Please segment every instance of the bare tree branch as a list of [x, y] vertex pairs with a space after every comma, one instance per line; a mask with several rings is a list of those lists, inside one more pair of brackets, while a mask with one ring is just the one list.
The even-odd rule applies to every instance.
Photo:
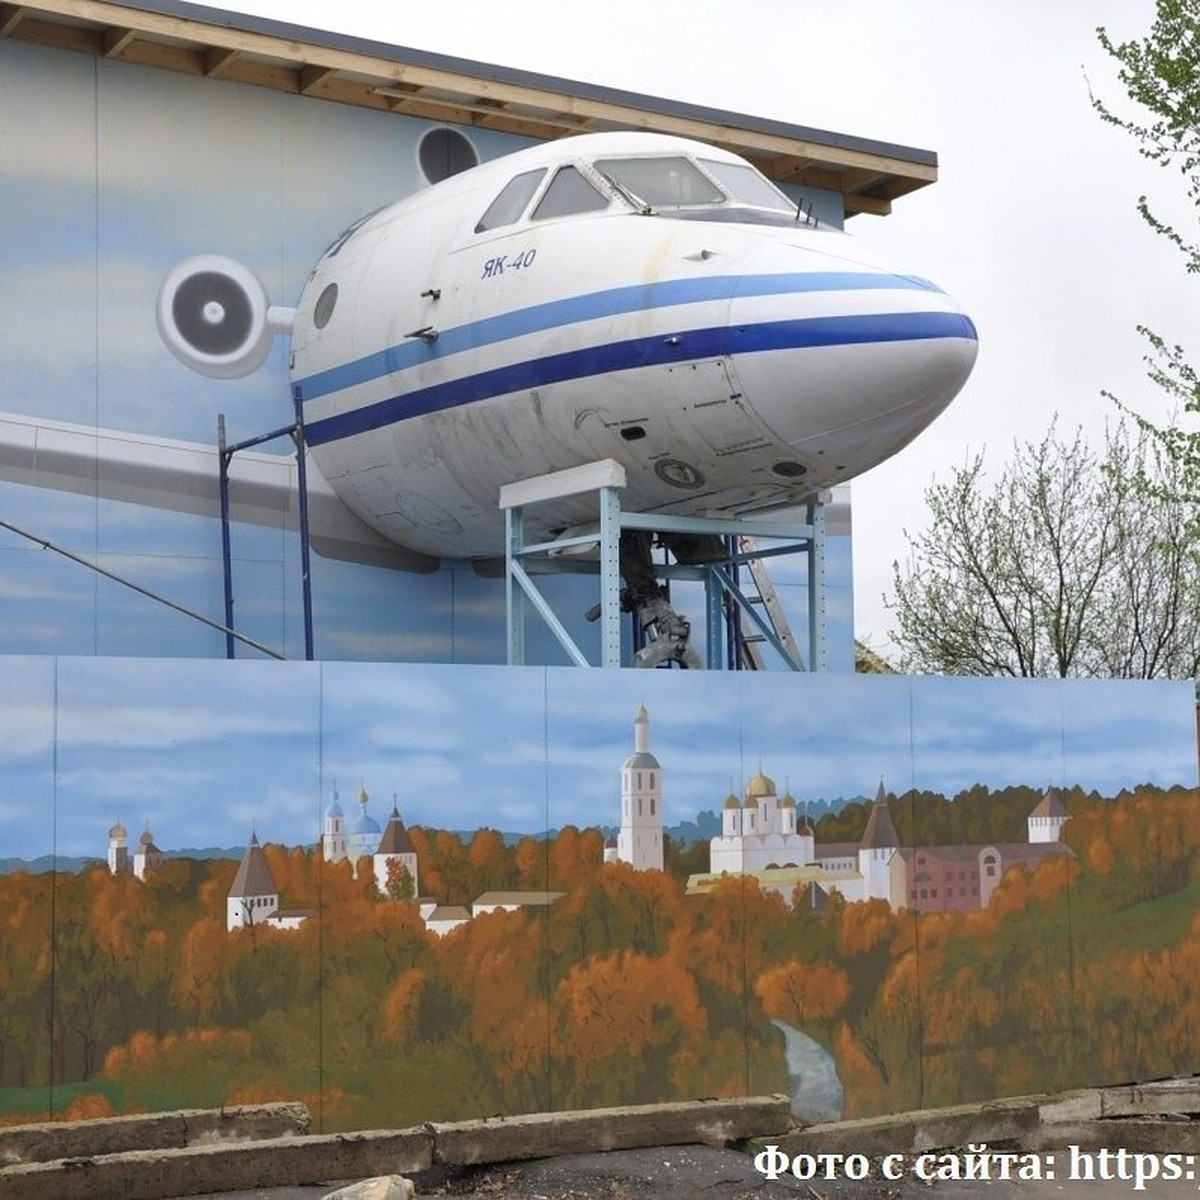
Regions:
[[982, 454], [953, 472], [951, 480], [926, 489], [930, 526], [909, 539], [909, 559], [893, 564], [893, 596], [884, 600], [898, 623], [893, 635], [909, 670], [934, 673], [1027, 676], [1194, 677], [1200, 669], [1200, 563], [1192, 547], [1200, 508], [1176, 499], [1179, 468], [1145, 430], [1133, 435], [1122, 425], [1107, 432], [1103, 455], [1092, 451], [1078, 430], [1070, 441], [1060, 438], [1053, 426], [1041, 441], [1022, 444], [994, 482], [987, 481]]

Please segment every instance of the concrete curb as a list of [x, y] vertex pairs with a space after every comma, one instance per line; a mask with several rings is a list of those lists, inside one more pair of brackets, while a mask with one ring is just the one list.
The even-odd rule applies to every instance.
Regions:
[[221, 1191], [241, 1191], [270, 1187], [315, 1185], [431, 1170], [435, 1165], [457, 1166], [548, 1157], [589, 1151], [703, 1143], [720, 1146], [754, 1137], [783, 1136], [794, 1126], [786, 1096], [704, 1101], [543, 1114], [429, 1125], [414, 1129], [334, 1135], [276, 1136], [254, 1141], [225, 1141], [179, 1148], [140, 1149], [25, 1163], [0, 1169], [0, 1200], [151, 1200]]
[[[787, 1153], [828, 1153], [878, 1155], [913, 1152], [985, 1142], [989, 1144], [1027, 1138], [1039, 1127], [1039, 1107], [1046, 1097], [1020, 1097], [1001, 1101], [911, 1112], [825, 1124], [816, 1124], [794, 1131], [775, 1143]], [[753, 1139], [752, 1149], [758, 1150], [767, 1143], [761, 1139]]]
[[307, 1136], [308, 1114], [302, 1105], [285, 1104], [0, 1129], [0, 1165], [0, 1196], [0, 1200], [160, 1200], [169, 1197], [285, 1186], [323, 1185], [451, 1167], [555, 1157], [597, 1151], [694, 1144], [748, 1144], [752, 1153], [771, 1144], [787, 1154], [911, 1154], [983, 1144], [1032, 1152], [1070, 1147], [1200, 1155], [1200, 1123], [1186, 1119], [1200, 1113], [1200, 1077], [1009, 1099], [796, 1129], [786, 1096], [624, 1107], [434, 1124], [406, 1130]]
[[435, 1138], [434, 1162], [440, 1165], [467, 1165], [549, 1157], [588, 1152], [689, 1144], [726, 1145], [755, 1137], [786, 1133], [796, 1125], [786, 1096], [701, 1101], [526, 1115], [429, 1126]]
[[432, 1165], [433, 1136], [428, 1130], [295, 1137], [161, 1150], [136, 1151], [23, 1165], [0, 1171], [0, 1200], [146, 1200], [287, 1186], [303, 1186], [428, 1170]]
[[0, 1128], [0, 1168], [17, 1164], [86, 1157], [123, 1151], [178, 1148], [228, 1140], [258, 1140], [309, 1133], [310, 1119], [306, 1106], [299, 1103], [274, 1103], [209, 1110], [180, 1110], [164, 1113], [105, 1118], [76, 1122], [52, 1122]]
[[1200, 1078], [1189, 1077], [1114, 1087], [1086, 1090], [1063, 1094], [1042, 1106], [1043, 1120], [1048, 1122], [1107, 1119], [1124, 1116], [1180, 1115], [1200, 1113]]
[[1089, 1149], [1123, 1149], [1156, 1153], [1200, 1153], [1200, 1123], [1187, 1119], [1200, 1113], [1200, 1081], [1200, 1077], [1094, 1089], [1084, 1089], [1052, 1096], [1038, 1095], [804, 1127], [779, 1138], [750, 1138], [751, 1153], [773, 1144], [786, 1154], [916, 1154], [983, 1143], [991, 1147], [1008, 1144], [1029, 1152], [1078, 1146]]
[[1126, 1118], [1104, 1119], [1092, 1121], [1070, 1122], [1044, 1126], [1022, 1144], [1022, 1148], [1030, 1151], [1061, 1150], [1076, 1146], [1083, 1150], [1126, 1150], [1131, 1153], [1200, 1155], [1200, 1127], [1194, 1121]]

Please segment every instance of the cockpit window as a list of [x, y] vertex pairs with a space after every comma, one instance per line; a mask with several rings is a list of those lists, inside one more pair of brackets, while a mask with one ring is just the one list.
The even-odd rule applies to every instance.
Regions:
[[654, 208], [721, 204], [726, 198], [687, 158], [671, 156], [596, 160], [595, 167], [616, 185], [637, 199]]
[[610, 199], [603, 194], [574, 166], [565, 166], [558, 170], [532, 214], [530, 219], [539, 220], [598, 210], [608, 207]]
[[702, 159], [701, 163], [731, 195], [735, 202], [755, 207], [773, 209], [791, 213], [796, 212], [796, 205], [755, 169], [748, 164]]
[[485, 212], [475, 228], [477, 233], [509, 225], [517, 221], [546, 173], [544, 167], [536, 170], [519, 174], [508, 182]]

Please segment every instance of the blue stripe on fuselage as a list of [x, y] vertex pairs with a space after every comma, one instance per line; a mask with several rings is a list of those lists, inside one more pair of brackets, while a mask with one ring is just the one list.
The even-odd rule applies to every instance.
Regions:
[[309, 445], [325, 444], [412, 418], [519, 391], [611, 372], [727, 355], [776, 350], [948, 338], [977, 340], [975, 327], [964, 314], [941, 312], [907, 312], [793, 319], [739, 327], [720, 326], [603, 344], [533, 359], [406, 392], [354, 410], [308, 423], [304, 432]]
[[879, 289], [939, 291], [931, 282], [919, 278], [866, 272], [814, 272], [744, 276], [711, 276], [620, 287], [535, 305], [442, 330], [431, 347], [417, 337], [296, 381], [304, 400], [319, 398], [429, 361], [537, 332], [634, 311], [644, 311], [700, 302], [729, 300], [734, 297], [779, 295], [791, 293]]

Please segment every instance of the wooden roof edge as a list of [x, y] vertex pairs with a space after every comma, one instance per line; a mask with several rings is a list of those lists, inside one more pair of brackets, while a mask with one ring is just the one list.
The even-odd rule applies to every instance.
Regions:
[[200, 5], [184, 0], [30, 0], [19, 5], [3, 5], [33, 17], [46, 14], [105, 23], [136, 31], [139, 17], [164, 17], [196, 28], [196, 41], [224, 42], [230, 35], [251, 34], [258, 43], [254, 50], [319, 65], [325, 51], [378, 62], [381, 75], [408, 67], [453, 76], [484, 86], [484, 90], [511, 88], [599, 104], [608, 108], [665, 118], [667, 124], [680, 122], [711, 127], [713, 141], [731, 141], [758, 154], [785, 151], [789, 146], [808, 153], [819, 151], [847, 165], [885, 165], [897, 174], [915, 177], [914, 187], [936, 179], [936, 152], [648, 95], [388, 43]]

